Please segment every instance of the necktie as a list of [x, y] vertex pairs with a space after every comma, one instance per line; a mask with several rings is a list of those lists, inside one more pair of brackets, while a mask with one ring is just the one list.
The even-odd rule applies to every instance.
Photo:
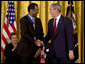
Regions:
[[[32, 19], [33, 23], [34, 31], [35, 29], [35, 18]], [[35, 34], [34, 39], [35, 41], [36, 39], [36, 34]], [[33, 32], [35, 33], [36, 33], [37, 32]]]
[[54, 19], [54, 35], [56, 35], [56, 19]]
[[33, 18], [32, 20], [33, 22], [33, 26], [35, 30], [35, 18]]
[[34, 25], [35, 23], [35, 18], [32, 19], [33, 23]]

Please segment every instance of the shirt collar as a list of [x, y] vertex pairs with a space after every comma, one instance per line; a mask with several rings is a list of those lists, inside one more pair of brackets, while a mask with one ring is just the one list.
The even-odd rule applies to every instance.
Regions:
[[61, 15], [60, 13], [56, 18], [58, 21], [60, 19]]
[[28, 15], [32, 20], [36, 18], [34, 17], [32, 17], [29, 13]]

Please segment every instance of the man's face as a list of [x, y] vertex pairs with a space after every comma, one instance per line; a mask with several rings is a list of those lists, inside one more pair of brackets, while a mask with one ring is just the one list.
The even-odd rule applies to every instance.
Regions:
[[33, 17], [36, 17], [39, 11], [38, 5], [37, 7], [36, 5], [34, 10], [32, 10], [32, 13]]
[[55, 17], [58, 13], [58, 11], [59, 10], [55, 9], [54, 8], [51, 4], [50, 8], [50, 12], [52, 17]]

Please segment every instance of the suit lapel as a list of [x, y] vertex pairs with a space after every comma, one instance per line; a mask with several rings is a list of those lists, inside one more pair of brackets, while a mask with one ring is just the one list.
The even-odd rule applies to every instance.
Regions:
[[52, 34], [54, 38], [54, 19], [52, 19]]
[[31, 24], [29, 24], [32, 28], [34, 31], [33, 23], [32, 22], [28, 16], [27, 14], [27, 19], [30, 21], [27, 21]]
[[58, 23], [56, 30], [56, 35], [55, 38], [58, 34], [59, 30], [62, 23], [62, 14], [61, 16]]

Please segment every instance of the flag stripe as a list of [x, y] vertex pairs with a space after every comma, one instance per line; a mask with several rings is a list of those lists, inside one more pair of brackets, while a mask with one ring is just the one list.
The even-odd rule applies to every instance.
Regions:
[[2, 35], [2, 40], [3, 40], [6, 45], [7, 43], [7, 41], [3, 34]]
[[5, 48], [5, 42], [4, 44], [3, 39], [1, 45], [4, 51]]
[[16, 31], [16, 30], [14, 26], [14, 24], [12, 24], [12, 28], [15, 33]]
[[10, 33], [6, 25], [7, 24], [4, 24], [4, 28], [8, 35], [8, 37]]
[[9, 38], [8, 34], [7, 33], [3, 27], [3, 34], [5, 38]]
[[15, 19], [14, 25], [16, 30], [17, 30], [16, 21]]
[[1, 52], [4, 52], [4, 50], [2, 46], [1, 47]]
[[10, 33], [14, 31], [13, 30], [10, 24], [9, 23], [8, 31], [9, 29]]

